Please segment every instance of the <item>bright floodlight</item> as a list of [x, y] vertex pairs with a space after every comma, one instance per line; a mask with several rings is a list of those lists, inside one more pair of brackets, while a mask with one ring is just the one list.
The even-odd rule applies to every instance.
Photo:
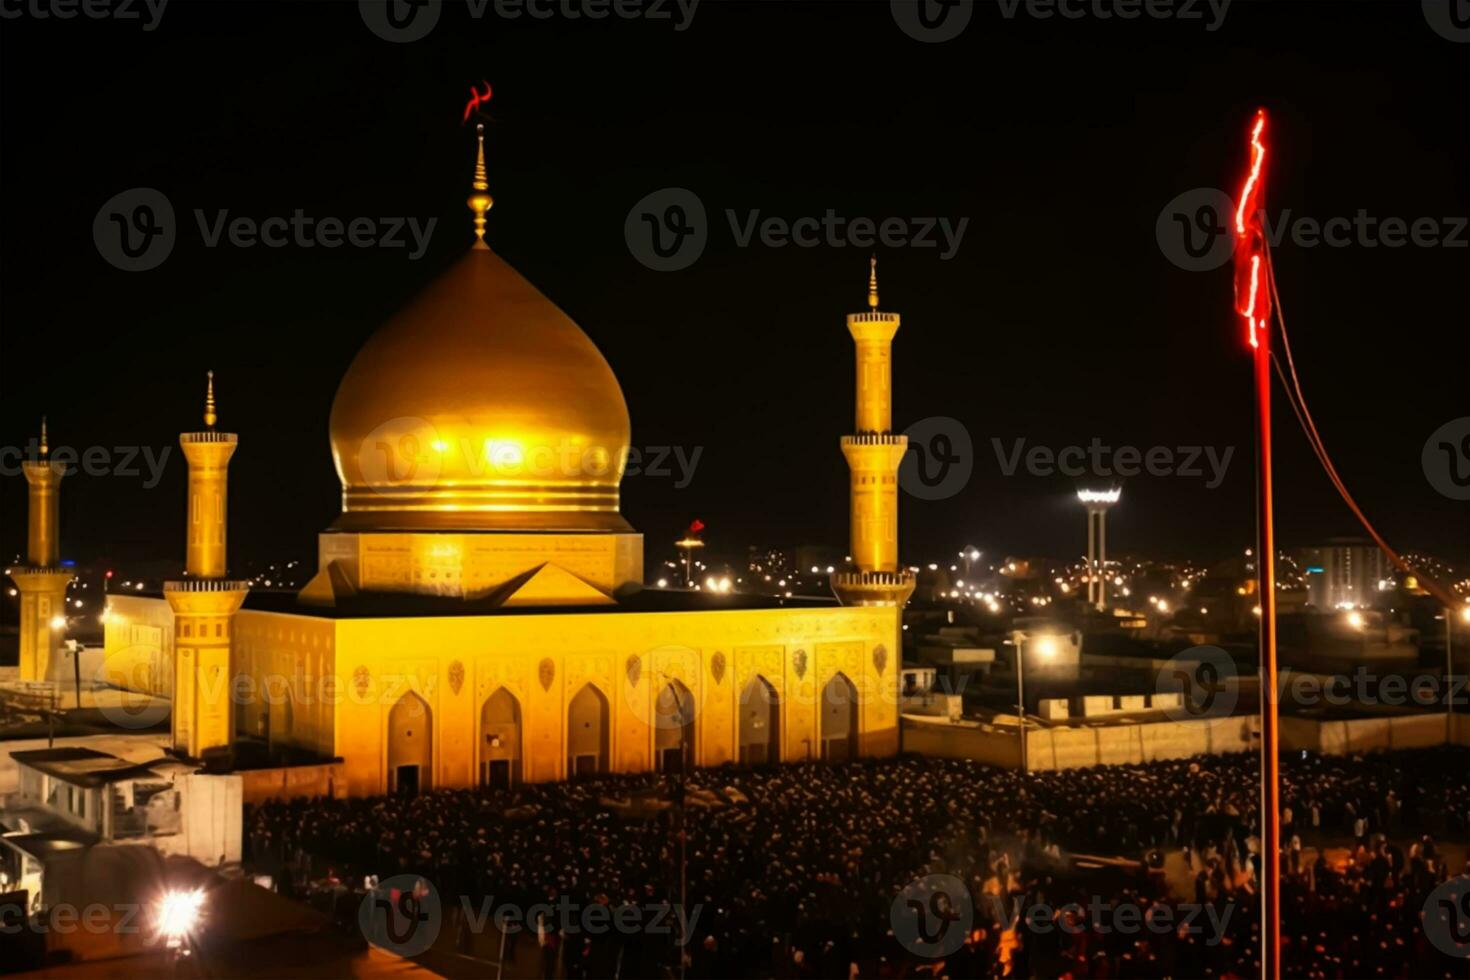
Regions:
[[1055, 656], [1057, 651], [1055, 639], [1050, 636], [1041, 636], [1036, 639], [1033, 644], [1033, 650], [1038, 657], [1045, 659], [1049, 659]]
[[1355, 610], [1348, 613], [1347, 617], [1347, 621], [1350, 626], [1355, 629], [1362, 629], [1364, 625], [1364, 616], [1359, 612]]
[[1115, 504], [1121, 497], [1121, 488], [1116, 487], [1108, 490], [1078, 489], [1077, 494], [1078, 500], [1085, 504]]
[[195, 930], [201, 917], [204, 898], [204, 891], [198, 888], [188, 891], [167, 891], [159, 902], [157, 911], [159, 931], [173, 946]]
[[1470, 623], [1470, 606], [1466, 606], [1461, 611], [1461, 617], [1463, 621]]

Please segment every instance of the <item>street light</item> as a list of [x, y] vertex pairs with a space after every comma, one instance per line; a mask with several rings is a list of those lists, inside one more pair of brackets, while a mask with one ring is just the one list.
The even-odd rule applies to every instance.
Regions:
[[1088, 518], [1087, 534], [1088, 540], [1088, 602], [1102, 612], [1106, 607], [1106, 550], [1105, 519], [1107, 510], [1118, 502], [1121, 496], [1121, 488], [1115, 486], [1107, 489], [1079, 489], [1076, 494], [1079, 501], [1086, 507]]

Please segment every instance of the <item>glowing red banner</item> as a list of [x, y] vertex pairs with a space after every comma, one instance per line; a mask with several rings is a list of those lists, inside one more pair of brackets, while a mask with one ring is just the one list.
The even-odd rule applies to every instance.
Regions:
[[1262, 219], [1265, 204], [1266, 160], [1267, 150], [1264, 138], [1266, 123], [1266, 112], [1261, 108], [1256, 114], [1250, 133], [1250, 163], [1238, 195], [1234, 220], [1235, 239], [1234, 258], [1235, 309], [1247, 322], [1249, 344], [1256, 349], [1267, 336], [1271, 309], [1269, 257]]

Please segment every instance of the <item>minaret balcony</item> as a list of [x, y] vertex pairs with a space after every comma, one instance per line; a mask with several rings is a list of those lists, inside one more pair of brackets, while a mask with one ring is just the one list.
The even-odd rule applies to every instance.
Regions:
[[906, 445], [908, 436], [901, 433], [859, 433], [861, 434], [841, 436], [841, 442], [842, 446], [901, 446]]
[[181, 580], [165, 581], [164, 586], [164, 592], [182, 592], [199, 593], [248, 591], [249, 583], [242, 580], [236, 580], [209, 578], [187, 578]]
[[180, 438], [182, 442], [201, 443], [236, 443], [238, 439], [238, 434], [211, 430], [181, 433]]

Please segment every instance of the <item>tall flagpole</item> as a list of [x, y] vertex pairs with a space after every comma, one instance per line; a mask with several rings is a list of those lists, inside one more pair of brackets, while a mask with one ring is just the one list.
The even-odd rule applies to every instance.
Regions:
[[1280, 805], [1275, 560], [1271, 425], [1270, 256], [1262, 226], [1266, 169], [1265, 110], [1256, 112], [1250, 134], [1250, 164], [1235, 206], [1235, 310], [1245, 319], [1253, 355], [1257, 453], [1257, 589], [1260, 611], [1261, 808], [1262, 926], [1261, 968], [1263, 980], [1281, 980], [1280, 907]]
[[1261, 839], [1263, 887], [1262, 974], [1264, 980], [1280, 980], [1280, 860], [1281, 848], [1279, 787], [1278, 686], [1277, 675], [1274, 512], [1272, 485], [1272, 466], [1270, 374], [1270, 354], [1265, 336], [1254, 352], [1257, 434], [1257, 544], [1257, 579], [1261, 616], [1259, 626], [1261, 657], [1261, 797], [1262, 831]]

